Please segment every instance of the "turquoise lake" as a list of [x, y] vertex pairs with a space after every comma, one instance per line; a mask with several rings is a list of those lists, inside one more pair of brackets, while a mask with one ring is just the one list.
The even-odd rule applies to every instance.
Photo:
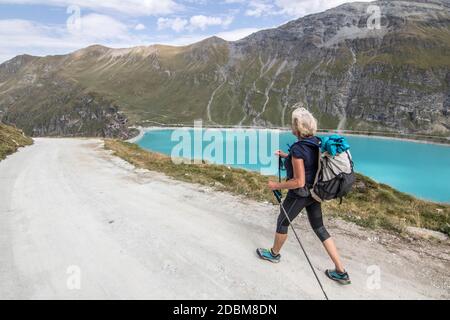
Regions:
[[[355, 170], [379, 182], [387, 184], [399, 190], [420, 198], [440, 202], [450, 203], [450, 147], [448, 146], [390, 139], [356, 136], [347, 136], [355, 164]], [[279, 141], [279, 148], [286, 152], [289, 145], [297, 140], [290, 132], [277, 132], [265, 130], [257, 130], [257, 146], [250, 144], [248, 137], [242, 130], [235, 130], [203, 129], [203, 131], [191, 129], [157, 129], [146, 132], [140, 140], [136, 142], [139, 146], [152, 151], [170, 155], [176, 147], [181, 145], [180, 141], [185, 141], [184, 146], [190, 146], [190, 150], [182, 149], [193, 158], [242, 168], [259, 172], [263, 167], [267, 167], [264, 174], [277, 174], [277, 162], [274, 153]], [[233, 160], [215, 161], [222, 154], [226, 156], [243, 150], [247, 157], [239, 161], [236, 154]], [[249, 153], [249, 149], [257, 149], [256, 153], [263, 156], [258, 157], [257, 162]], [[205, 149], [214, 142], [222, 146], [221, 151], [218, 146], [214, 151]], [[193, 141], [195, 135], [203, 139], [195, 146]], [[272, 166], [265, 165], [267, 159], [272, 159]], [[269, 141], [264, 144], [260, 141]], [[183, 152], [182, 156], [187, 157]]]

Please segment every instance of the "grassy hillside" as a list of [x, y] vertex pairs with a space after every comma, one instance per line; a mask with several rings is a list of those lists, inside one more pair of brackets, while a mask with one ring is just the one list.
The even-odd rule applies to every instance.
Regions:
[[6, 156], [13, 153], [17, 151], [18, 148], [33, 144], [33, 139], [26, 136], [19, 130], [13, 127], [0, 123], [0, 161], [6, 158]]
[[[345, 199], [342, 205], [335, 201], [326, 203], [324, 209], [326, 214], [339, 217], [365, 227], [374, 228], [381, 228], [402, 233], [407, 226], [419, 227], [442, 232], [450, 236], [450, 205], [438, 204], [421, 200], [397, 191], [386, 185], [377, 183], [370, 179], [358, 174], [357, 182], [351, 195]], [[175, 165], [168, 156], [145, 151], [137, 145], [115, 140], [105, 140], [105, 148], [112, 150], [115, 154], [137, 167], [160, 172], [179, 180], [210, 186], [217, 190], [245, 196], [258, 201], [266, 201], [276, 204], [272, 193], [266, 188], [269, 178], [254, 172], [217, 165], [206, 164], [198, 165], [187, 164]]]

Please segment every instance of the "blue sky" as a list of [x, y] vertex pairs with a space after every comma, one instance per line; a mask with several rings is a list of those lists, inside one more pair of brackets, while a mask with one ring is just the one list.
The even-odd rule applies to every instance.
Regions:
[[286, 22], [311, 13], [319, 12], [350, 1], [341, 0], [172, 0], [29, 0], [0, 0], [0, 63], [17, 55], [25, 53], [36, 55], [63, 54], [94, 44], [101, 44], [112, 47], [126, 47], [159, 43], [175, 45], [185, 45], [216, 35], [230, 41], [239, 39], [259, 30], [278, 26]]

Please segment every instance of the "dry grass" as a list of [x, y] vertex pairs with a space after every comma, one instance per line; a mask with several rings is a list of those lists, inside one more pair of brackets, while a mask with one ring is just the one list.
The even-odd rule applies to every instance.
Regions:
[[24, 135], [22, 131], [14, 127], [10, 126], [0, 123], [0, 161], [6, 158], [6, 156], [13, 153], [17, 151], [18, 148], [28, 145], [32, 145], [33, 141], [32, 139]]
[[153, 171], [161, 172], [167, 175], [178, 180], [210, 186], [220, 191], [227, 191], [236, 194], [244, 195], [259, 201], [270, 201], [275, 203], [272, 194], [266, 187], [269, 178], [254, 172], [218, 165], [206, 164], [174, 164], [168, 156], [146, 151], [135, 144], [128, 143], [116, 140], [105, 140], [105, 147], [110, 150], [114, 151], [116, 155], [139, 168], [144, 168]]
[[[364, 176], [357, 174], [357, 182], [353, 191], [344, 201], [341, 206], [336, 200], [324, 204], [324, 213], [342, 218], [362, 226], [374, 229], [379, 228], [395, 231], [401, 233], [408, 226], [420, 227], [443, 232], [450, 236], [450, 205], [438, 204], [420, 200], [400, 192], [386, 185], [380, 184]], [[275, 204], [276, 202], [271, 192], [266, 186], [270, 178], [254, 172], [217, 165], [203, 163], [199, 165], [187, 164], [176, 165], [171, 161], [170, 157], [163, 155], [146, 151], [142, 149], [137, 145], [115, 140], [105, 140], [105, 148], [114, 151], [115, 155], [138, 167], [160, 172], [178, 180], [210, 186], [219, 191], [226, 191], [234, 194], [243, 195], [258, 201], [267, 201]]]

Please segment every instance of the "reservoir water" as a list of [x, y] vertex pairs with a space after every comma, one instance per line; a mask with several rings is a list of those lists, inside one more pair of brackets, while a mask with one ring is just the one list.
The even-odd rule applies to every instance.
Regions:
[[[374, 179], [378, 182], [387, 184], [399, 190], [423, 199], [439, 202], [450, 203], [450, 146], [439, 145], [392, 139], [357, 136], [347, 136], [355, 163], [355, 170]], [[258, 145], [252, 145], [247, 134], [243, 130], [229, 129], [204, 129], [203, 131], [191, 129], [154, 129], [146, 132], [144, 136], [136, 143], [145, 149], [169, 155], [180, 146], [183, 139], [185, 144], [190, 146], [190, 155], [194, 158], [233, 166], [255, 171], [260, 171], [262, 167], [267, 166], [266, 174], [276, 174], [277, 165], [269, 167], [265, 162], [268, 158], [275, 160], [273, 154], [277, 147], [287, 152], [288, 146], [297, 140], [290, 132], [283, 132], [264, 130], [257, 130], [257, 139]], [[224, 157], [232, 153], [236, 153], [233, 161], [216, 161], [221, 152]], [[194, 143], [194, 135], [199, 133], [203, 140], [196, 147]], [[258, 151], [259, 155], [256, 160], [249, 151], [254, 149]], [[213, 143], [221, 145], [220, 152], [218, 147], [211, 153], [211, 147]], [[238, 160], [239, 151], [245, 151], [245, 159]], [[190, 143], [185, 142], [191, 136]]]

